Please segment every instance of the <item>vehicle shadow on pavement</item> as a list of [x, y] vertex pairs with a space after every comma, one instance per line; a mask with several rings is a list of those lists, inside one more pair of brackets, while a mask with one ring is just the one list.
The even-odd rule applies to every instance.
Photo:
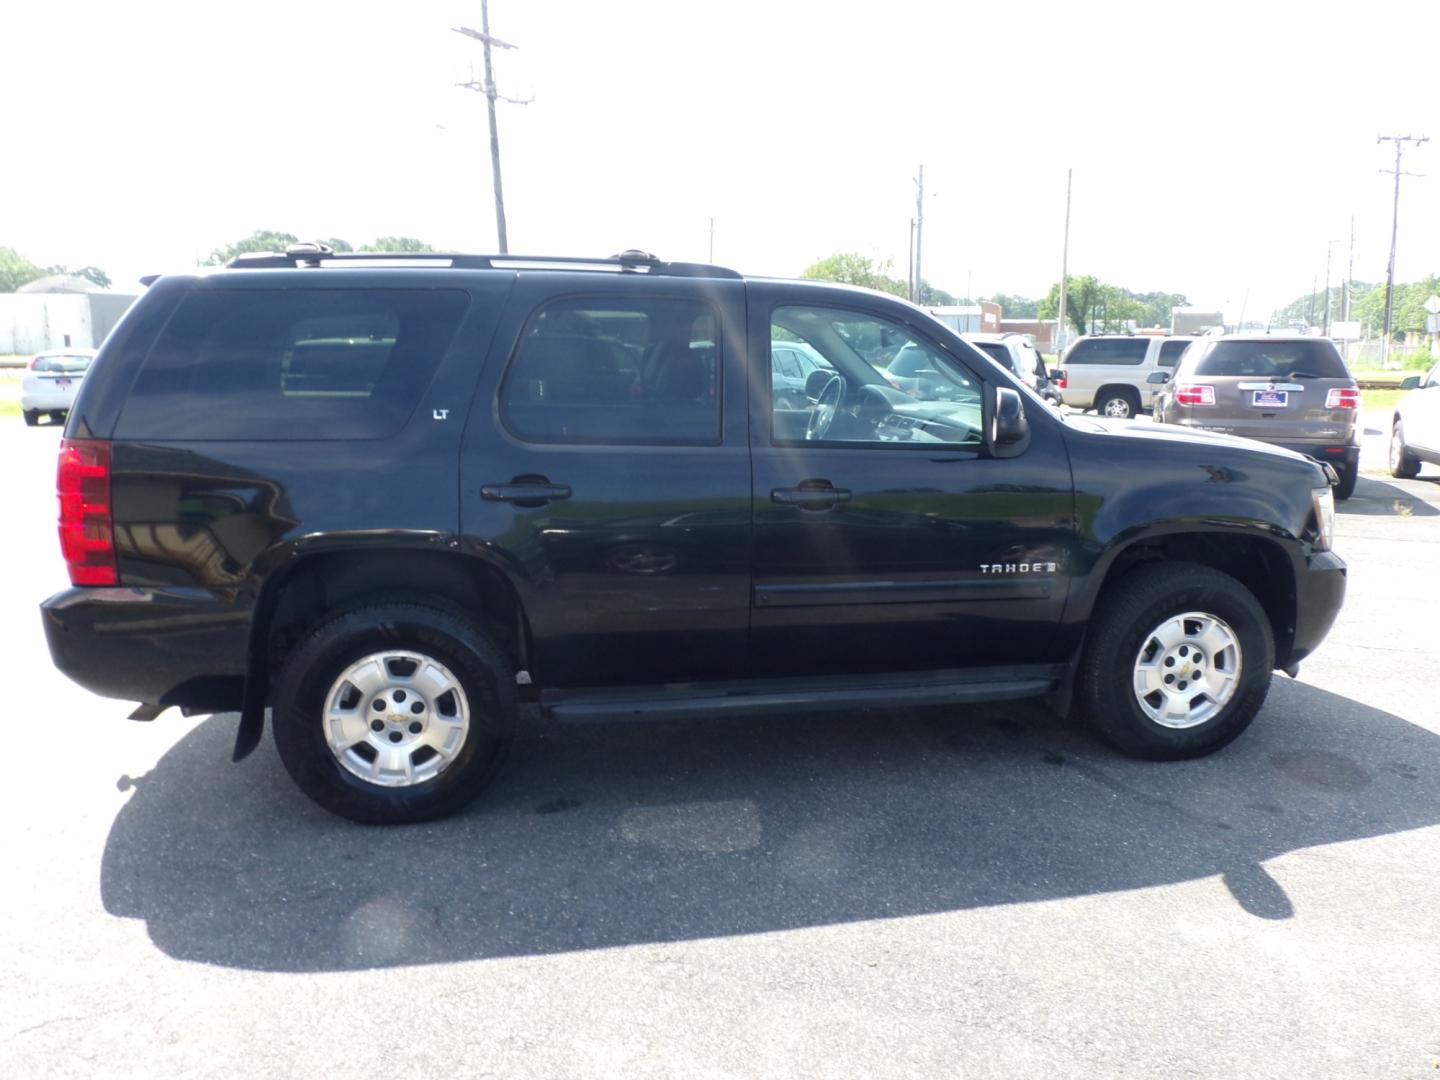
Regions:
[[215, 717], [192, 731], [146, 775], [120, 784], [134, 789], [108, 836], [100, 878], [104, 908], [113, 915], [144, 920], [154, 944], [176, 959], [271, 971], [332, 971], [471, 960], [737, 935], [1137, 889], [1221, 875], [1238, 905], [1257, 918], [1287, 919], [1294, 904], [1262, 864], [1288, 851], [1440, 824], [1440, 737], [1401, 718], [1278, 676], [1265, 710], [1249, 734], [1217, 756], [1165, 765], [1123, 759], [1036, 707], [880, 712], [767, 720], [552, 728], [519, 742], [491, 792], [459, 817], [426, 825], [387, 829], [349, 824], [318, 810], [292, 787], [269, 741], [240, 767], [227, 764], [235, 717]]
[[1358, 480], [1354, 494], [1349, 499], [1335, 503], [1337, 513], [1346, 515], [1431, 517], [1440, 516], [1440, 509], [1418, 496], [1395, 484], [1362, 476]]

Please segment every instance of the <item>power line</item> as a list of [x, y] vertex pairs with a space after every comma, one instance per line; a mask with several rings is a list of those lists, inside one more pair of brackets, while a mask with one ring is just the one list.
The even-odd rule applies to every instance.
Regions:
[[488, 0], [481, 0], [482, 16], [482, 29], [478, 31], [465, 27], [452, 28], [456, 32], [481, 42], [483, 46], [484, 70], [484, 83], [478, 83], [472, 79], [465, 83], [457, 84], [464, 88], [484, 93], [487, 103], [499, 253], [508, 254], [508, 242], [504, 207], [495, 106], [497, 99], [516, 104], [529, 104], [533, 99], [515, 99], [498, 94], [493, 76], [492, 61], [492, 47], [513, 50], [516, 46], [494, 37], [490, 34], [488, 15]]
[[1398, 224], [1398, 205], [1401, 175], [1420, 176], [1425, 174], [1403, 172], [1400, 167], [1405, 142], [1413, 142], [1418, 146], [1428, 141], [1428, 137], [1405, 136], [1377, 136], [1377, 144], [1387, 141], [1395, 142], [1396, 153], [1394, 170], [1378, 170], [1382, 172], [1393, 172], [1395, 179], [1392, 218], [1392, 234], [1387, 272], [1384, 331], [1382, 340], [1381, 367], [1387, 366], [1392, 331], [1394, 278]]

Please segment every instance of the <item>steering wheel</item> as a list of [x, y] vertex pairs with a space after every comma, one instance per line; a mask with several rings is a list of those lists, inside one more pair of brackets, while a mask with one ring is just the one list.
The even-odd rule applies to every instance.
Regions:
[[805, 439], [811, 441], [823, 439], [828, 432], [845, 394], [846, 382], [843, 376], [837, 373], [831, 376], [821, 389], [817, 396], [806, 428]]

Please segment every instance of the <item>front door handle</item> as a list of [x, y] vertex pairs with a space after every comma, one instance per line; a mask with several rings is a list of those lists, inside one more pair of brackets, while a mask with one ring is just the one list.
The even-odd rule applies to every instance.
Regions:
[[808, 480], [793, 488], [778, 488], [771, 491], [771, 500], [777, 504], [798, 506], [804, 509], [825, 509], [840, 503], [849, 501], [853, 494], [850, 490], [833, 487], [828, 480]]
[[550, 502], [570, 498], [573, 490], [567, 485], [550, 483], [545, 477], [520, 476], [507, 483], [483, 485], [480, 490], [481, 498], [488, 501], [512, 502], [521, 507], [533, 508], [542, 506]]

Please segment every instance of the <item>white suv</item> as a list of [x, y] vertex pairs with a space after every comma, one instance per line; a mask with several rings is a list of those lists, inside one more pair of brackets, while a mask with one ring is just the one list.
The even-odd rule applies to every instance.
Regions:
[[1119, 335], [1097, 335], [1078, 338], [1066, 351], [1055, 374], [1055, 381], [1066, 405], [1084, 410], [1093, 409], [1109, 417], [1130, 418], [1152, 406], [1155, 386], [1147, 384], [1148, 376], [1158, 370], [1173, 370], [1185, 348], [1197, 337], [1139, 337]]

